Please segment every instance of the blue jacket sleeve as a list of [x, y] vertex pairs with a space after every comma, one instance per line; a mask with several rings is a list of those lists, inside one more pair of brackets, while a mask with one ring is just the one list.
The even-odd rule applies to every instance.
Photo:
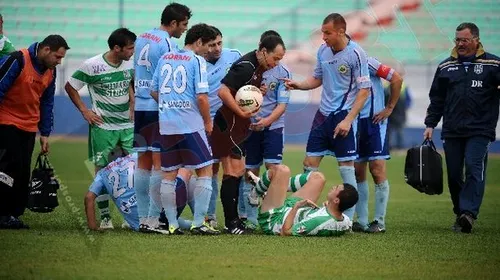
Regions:
[[440, 71], [439, 66], [436, 72], [432, 85], [429, 93], [430, 103], [427, 109], [427, 114], [424, 122], [426, 127], [435, 128], [441, 119], [445, 107], [446, 91], [447, 85], [444, 79], [440, 79]]
[[14, 52], [0, 60], [0, 102], [2, 101], [7, 92], [11, 87], [17, 78], [21, 74], [22, 66], [19, 61], [18, 52]]
[[38, 125], [41, 136], [49, 136], [52, 130], [53, 126], [53, 111], [54, 101], [55, 89], [56, 73], [54, 69], [54, 77], [51, 83], [48, 88], [44, 92], [40, 100], [40, 120]]

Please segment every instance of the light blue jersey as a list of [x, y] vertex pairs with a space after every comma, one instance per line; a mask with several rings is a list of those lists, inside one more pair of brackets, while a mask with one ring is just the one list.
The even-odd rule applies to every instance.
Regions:
[[333, 112], [337, 112], [341, 110], [350, 110], [360, 89], [365, 88], [370, 88], [371, 84], [369, 76], [367, 60], [364, 50], [356, 43], [350, 40], [347, 45], [343, 50], [334, 53], [333, 49], [324, 44], [321, 45], [317, 54], [317, 62], [313, 76], [318, 79], [322, 79], [322, 93], [319, 111], [326, 116]]
[[150, 97], [152, 80], [158, 61], [163, 54], [174, 50], [177, 48], [174, 42], [171, 40], [168, 32], [155, 28], [140, 35], [135, 42], [134, 64], [135, 74], [134, 84], [135, 88], [135, 111], [158, 111], [158, 104]]
[[209, 92], [210, 114], [211, 118], [213, 119], [217, 111], [222, 105], [222, 100], [219, 98], [218, 93], [221, 85], [221, 81], [225, 76], [229, 70], [232, 64], [241, 57], [241, 53], [237, 50], [233, 49], [223, 48], [221, 54], [220, 58], [213, 64], [209, 62], [207, 64], [207, 76], [209, 87]]
[[207, 94], [209, 89], [207, 81], [207, 72], [205, 59], [190, 50], [184, 49], [164, 54], [158, 63], [158, 66], [153, 77], [152, 90], [159, 92], [159, 99], [158, 106], [159, 110], [160, 132], [161, 135], [170, 135], [191, 133], [199, 131], [204, 129], [204, 123], [199, 110], [197, 98], [198, 94]]
[[360, 113], [359, 118], [365, 118], [372, 117], [381, 111], [385, 108], [385, 96], [384, 89], [381, 78], [391, 81], [394, 69], [382, 64], [376, 59], [372, 57], [368, 57], [368, 64], [371, 83], [371, 91], [369, 96], [365, 104]]
[[134, 230], [138, 230], [139, 226], [139, 219], [135, 192], [133, 184], [134, 171], [137, 159], [137, 154], [134, 153], [124, 157], [119, 158], [109, 164], [98, 172], [92, 184], [89, 189], [89, 191], [97, 195], [108, 193], [124, 218]]
[[[264, 97], [263, 105], [257, 115], [257, 117], [263, 118], [267, 117], [271, 114], [278, 104], [288, 104], [290, 97], [290, 92], [286, 88], [283, 80], [279, 80], [285, 78], [290, 79], [292, 78], [291, 74], [287, 68], [280, 64], [277, 65], [277, 66], [263, 73], [263, 82], [267, 87], [267, 91]], [[270, 128], [271, 130], [284, 127], [284, 120], [285, 114], [281, 114], [283, 115], [271, 125]]]

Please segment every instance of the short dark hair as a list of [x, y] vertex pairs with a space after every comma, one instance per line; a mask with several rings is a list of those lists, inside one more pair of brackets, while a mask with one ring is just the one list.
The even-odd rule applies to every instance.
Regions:
[[471, 33], [474, 37], [479, 37], [480, 34], [479, 29], [476, 24], [469, 22], [462, 22], [456, 29], [456, 31], [461, 31], [465, 29], [469, 29]]
[[132, 43], [132, 45], [135, 41], [137, 37], [135, 33], [126, 28], [119, 28], [112, 32], [108, 39], [108, 45], [110, 49], [113, 49], [116, 45], [122, 48]]
[[344, 29], [344, 31], [346, 30], [346, 26], [347, 26], [346, 22], [343, 16], [337, 13], [332, 13], [325, 17], [325, 18], [323, 21], [323, 25], [326, 24], [330, 23], [328, 22], [333, 22], [334, 27], [336, 28], [340, 28]]
[[192, 14], [190, 8], [182, 4], [181, 4], [174, 2], [166, 6], [163, 11], [161, 17], [161, 24], [165, 26], [168, 26], [171, 22], [175, 20], [175, 21], [180, 22], [191, 18]]
[[265, 47], [268, 53], [274, 51], [275, 49], [278, 45], [282, 45], [284, 50], [285, 48], [286, 50], [285, 45], [281, 37], [274, 35], [271, 35], [264, 37], [259, 44], [259, 50], [261, 50]]
[[59, 50], [62, 46], [65, 50], [69, 50], [70, 48], [67, 43], [65, 39], [62, 36], [58, 35], [48, 35], [43, 41], [39, 43], [38, 48], [40, 49], [47, 46], [50, 48], [50, 51], [54, 52]]
[[357, 202], [359, 198], [357, 190], [351, 185], [347, 183], [343, 183], [344, 188], [343, 190], [339, 192], [338, 196], [339, 200], [339, 211], [343, 212], [348, 209], [354, 206]]
[[199, 23], [199, 24], [194, 25], [187, 31], [184, 44], [192, 44], [201, 38], [202, 43], [205, 44], [212, 40], [213, 40], [217, 37], [217, 33], [216, 32], [213, 28], [208, 25], [203, 23]]
[[262, 41], [265, 37], [273, 35], [274, 36], [282, 37], [280, 35], [277, 31], [273, 30], [267, 30], [262, 33], [260, 37], [260, 41]]
[[223, 36], [220, 30], [216, 27], [212, 25], [210, 27], [215, 31], [217, 35], [215, 36], [219, 36], [223, 37]]

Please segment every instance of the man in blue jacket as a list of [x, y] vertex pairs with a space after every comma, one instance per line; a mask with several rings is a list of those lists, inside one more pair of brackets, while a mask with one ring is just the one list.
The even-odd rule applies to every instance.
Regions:
[[[495, 140], [495, 130], [499, 115], [499, 105], [500, 93], [498, 89], [500, 82], [500, 58], [492, 54], [485, 52], [479, 38], [479, 29], [475, 24], [466, 22], [459, 25], [456, 29], [455, 47], [450, 56], [438, 66], [429, 94], [430, 102], [425, 120], [426, 127], [423, 138], [431, 139], [434, 128], [443, 116], [442, 133], [448, 176], [448, 184], [456, 220], [452, 229], [466, 233], [470, 233], [474, 222], [477, 218], [484, 193], [488, 150], [490, 143]], [[465, 163], [465, 181], [463, 172]]]

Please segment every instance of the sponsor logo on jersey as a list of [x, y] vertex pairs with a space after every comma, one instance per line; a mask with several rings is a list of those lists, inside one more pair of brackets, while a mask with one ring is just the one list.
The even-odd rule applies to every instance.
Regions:
[[339, 73], [344, 74], [346, 74], [348, 70], [348, 66], [344, 64], [341, 64], [338, 68]]

